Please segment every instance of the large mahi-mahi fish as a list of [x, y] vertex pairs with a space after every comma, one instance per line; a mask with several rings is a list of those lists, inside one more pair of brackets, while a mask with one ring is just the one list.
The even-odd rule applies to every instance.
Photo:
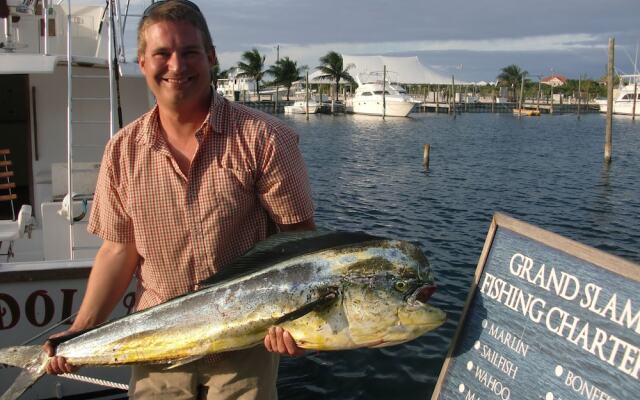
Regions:
[[[222, 271], [205, 282], [202, 289], [58, 341], [57, 354], [66, 358], [72, 365], [93, 365], [114, 366], [138, 363], [167, 363], [169, 368], [195, 361], [207, 354], [247, 348], [261, 343], [269, 327], [278, 325], [289, 331], [300, 348], [319, 350], [333, 350], [388, 346], [409, 341], [443, 324], [446, 317], [444, 312], [425, 303], [435, 289], [427, 259], [416, 245], [404, 241], [389, 240], [360, 233], [315, 231], [277, 234], [262, 242]], [[15, 399], [43, 375], [49, 358], [39, 346], [17, 346], [0, 350], [0, 362], [25, 369], [0, 399]]]

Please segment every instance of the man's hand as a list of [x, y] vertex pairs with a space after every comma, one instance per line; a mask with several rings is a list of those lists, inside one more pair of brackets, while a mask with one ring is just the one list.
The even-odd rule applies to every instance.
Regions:
[[[64, 357], [59, 357], [55, 356], [56, 351], [55, 347], [48, 339], [43, 346], [43, 351], [47, 353], [51, 357], [52, 357], [46, 367], [46, 373], [56, 375], [68, 373], [73, 373], [79, 369], [79, 367], [74, 366], [68, 363]], [[76, 332], [72, 330], [68, 330], [51, 336], [50, 338], [53, 338], [68, 335]]]
[[304, 349], [298, 347], [295, 341], [291, 335], [280, 327], [276, 326], [270, 328], [264, 340], [264, 345], [269, 352], [278, 353], [281, 355], [295, 356], [299, 356], [305, 353]]

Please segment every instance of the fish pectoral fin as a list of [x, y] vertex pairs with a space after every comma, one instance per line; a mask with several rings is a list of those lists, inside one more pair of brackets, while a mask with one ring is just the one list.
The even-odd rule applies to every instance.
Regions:
[[285, 314], [275, 321], [275, 325], [282, 324], [280, 323], [297, 319], [309, 313], [330, 303], [335, 300], [338, 296], [337, 288], [330, 288], [318, 298], [303, 305], [297, 309], [289, 313]]
[[190, 363], [198, 360], [202, 358], [204, 356], [200, 355], [189, 357], [188, 357], [171, 361], [170, 365], [163, 369], [166, 370], [170, 370]]

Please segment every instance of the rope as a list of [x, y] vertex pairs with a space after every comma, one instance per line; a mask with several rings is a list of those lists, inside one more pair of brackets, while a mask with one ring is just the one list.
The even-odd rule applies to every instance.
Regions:
[[117, 389], [126, 390], [129, 388], [127, 384], [124, 384], [96, 378], [90, 377], [74, 374], [63, 374], [59, 376], [72, 380], [93, 384]]

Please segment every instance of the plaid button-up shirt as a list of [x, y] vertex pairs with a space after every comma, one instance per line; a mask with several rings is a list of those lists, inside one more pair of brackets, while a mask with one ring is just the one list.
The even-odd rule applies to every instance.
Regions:
[[135, 242], [141, 261], [137, 273], [136, 309], [143, 309], [196, 289], [198, 283], [216, 272], [266, 237], [272, 224], [292, 224], [307, 220], [313, 216], [313, 202], [304, 163], [299, 150], [297, 134], [279, 120], [241, 105], [229, 102], [214, 92], [208, 116], [196, 134], [199, 145], [187, 176], [182, 173], [160, 130], [157, 106], [115, 135], [106, 147], [98, 179], [88, 230], [105, 240], [117, 242]]

